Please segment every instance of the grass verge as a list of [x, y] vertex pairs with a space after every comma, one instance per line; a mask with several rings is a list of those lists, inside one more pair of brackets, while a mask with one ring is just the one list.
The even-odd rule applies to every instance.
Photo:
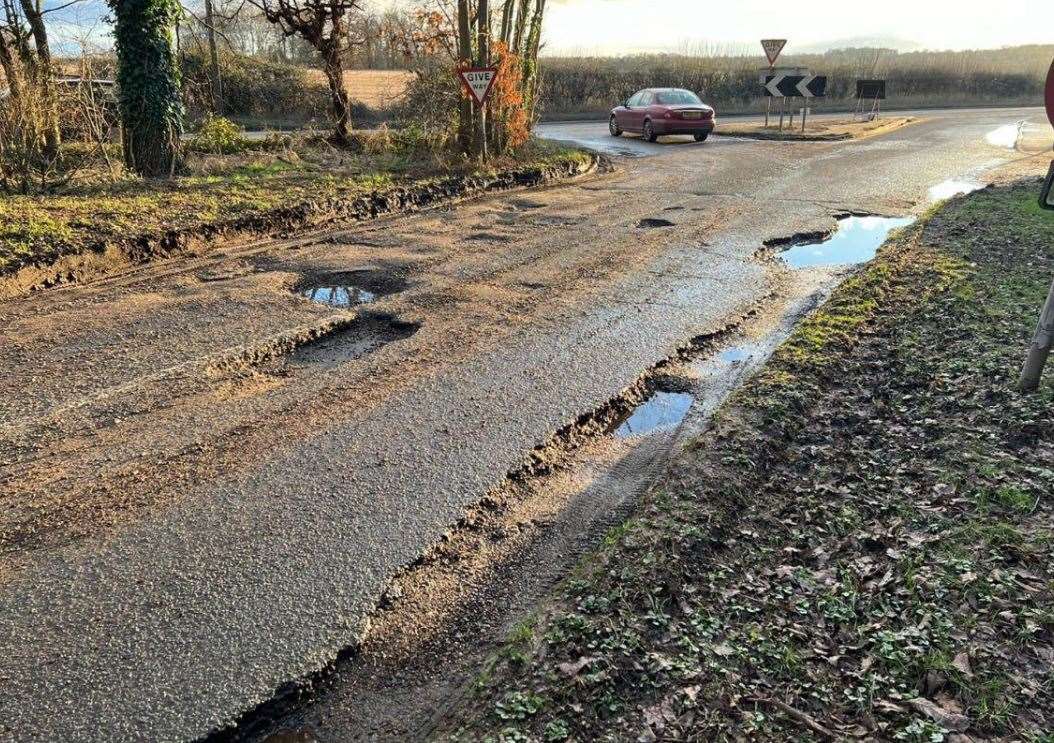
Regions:
[[142, 236], [176, 233], [208, 225], [241, 222], [266, 223], [270, 211], [288, 212], [294, 205], [326, 205], [348, 201], [370, 193], [452, 177], [470, 178], [518, 168], [545, 167], [581, 162], [591, 157], [585, 153], [534, 140], [513, 158], [494, 161], [483, 168], [471, 162], [454, 162], [435, 155], [424, 141], [402, 139], [403, 133], [383, 131], [363, 137], [354, 150], [335, 149], [322, 137], [275, 136], [265, 142], [231, 142], [226, 154], [191, 153], [187, 173], [171, 180], [144, 180], [117, 173], [104, 174], [97, 160], [93, 165], [99, 172], [81, 171], [62, 192], [40, 195], [12, 195], [0, 200], [0, 278], [24, 267], [50, 264], [58, 259], [88, 251], [100, 252], [111, 244], [133, 243]]
[[529, 624], [522, 626], [478, 682], [477, 695], [442, 736], [457, 741], [718, 740], [1051, 740], [1054, 733], [1054, 564], [1050, 561], [1054, 539], [1054, 384], [1049, 373], [1038, 395], [1024, 396], [1015, 391], [1016, 376], [1054, 268], [1054, 216], [1035, 205], [1037, 185], [1032, 181], [983, 191], [942, 206], [887, 243], [876, 259], [844, 284], [777, 352], [767, 366], [718, 413], [709, 432], [686, 446], [631, 520], [613, 533]]
[[[767, 128], [763, 123], [733, 123], [722, 125], [713, 132], [718, 135], [733, 136], [765, 140], [816, 141], [842, 141], [869, 138], [890, 132], [922, 120], [912, 117], [888, 117], [869, 121], [859, 121], [845, 120], [834, 121], [823, 119], [816, 121], [807, 121], [806, 130], [801, 132], [800, 119], [797, 124], [787, 126], [782, 132], [772, 120]], [[780, 118], [776, 114], [775, 123]]]

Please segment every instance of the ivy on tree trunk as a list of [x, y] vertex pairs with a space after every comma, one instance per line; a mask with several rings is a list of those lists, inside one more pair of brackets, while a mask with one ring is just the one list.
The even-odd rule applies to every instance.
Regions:
[[173, 42], [174, 26], [182, 11], [177, 0], [109, 0], [115, 19], [114, 37], [118, 60], [117, 82], [119, 87], [119, 102], [123, 128], [122, 139], [125, 163], [132, 170], [146, 177], [171, 176], [177, 167], [181, 150], [180, 138], [183, 132], [183, 109], [180, 85], [180, 75]]

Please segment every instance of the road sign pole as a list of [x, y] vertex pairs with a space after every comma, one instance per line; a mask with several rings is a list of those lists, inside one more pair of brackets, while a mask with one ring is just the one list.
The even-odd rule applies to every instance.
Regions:
[[801, 132], [805, 134], [806, 127], [806, 123], [808, 111], [808, 107], [807, 103], [802, 109], [801, 122]]
[[[1022, 392], [1033, 392], [1038, 388], [1044, 367], [1054, 344], [1054, 281], [1052, 281], [1045, 303], [1041, 311], [1035, 334], [1020, 375], [1019, 386]], [[1047, 78], [1045, 90], [1045, 102], [1049, 121], [1054, 125], [1054, 63], [1052, 63]], [[1040, 206], [1050, 209], [1054, 208], [1050, 193], [1051, 188], [1054, 183], [1054, 162], [1052, 162], [1043, 189]]]
[[1045, 304], [1041, 312], [1034, 338], [1020, 376], [1019, 387], [1024, 392], [1033, 392], [1038, 388], [1042, 373], [1054, 342], [1054, 281], [1052, 281]]

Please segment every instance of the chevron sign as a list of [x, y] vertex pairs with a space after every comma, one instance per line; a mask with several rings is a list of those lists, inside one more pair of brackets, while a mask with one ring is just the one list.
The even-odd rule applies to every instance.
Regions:
[[778, 74], [773, 76], [767, 76], [763, 87], [765, 97], [825, 97], [827, 76], [797, 75]]

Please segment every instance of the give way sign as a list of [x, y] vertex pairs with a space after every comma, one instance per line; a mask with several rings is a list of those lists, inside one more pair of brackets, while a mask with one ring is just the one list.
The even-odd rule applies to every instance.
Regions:
[[761, 43], [771, 67], [773, 65], [787, 43], [787, 39], [763, 39]]
[[496, 76], [497, 69], [493, 67], [486, 67], [482, 68], [470, 68], [459, 70], [459, 76], [465, 87], [478, 105], [482, 106], [486, 100], [493, 86]]

